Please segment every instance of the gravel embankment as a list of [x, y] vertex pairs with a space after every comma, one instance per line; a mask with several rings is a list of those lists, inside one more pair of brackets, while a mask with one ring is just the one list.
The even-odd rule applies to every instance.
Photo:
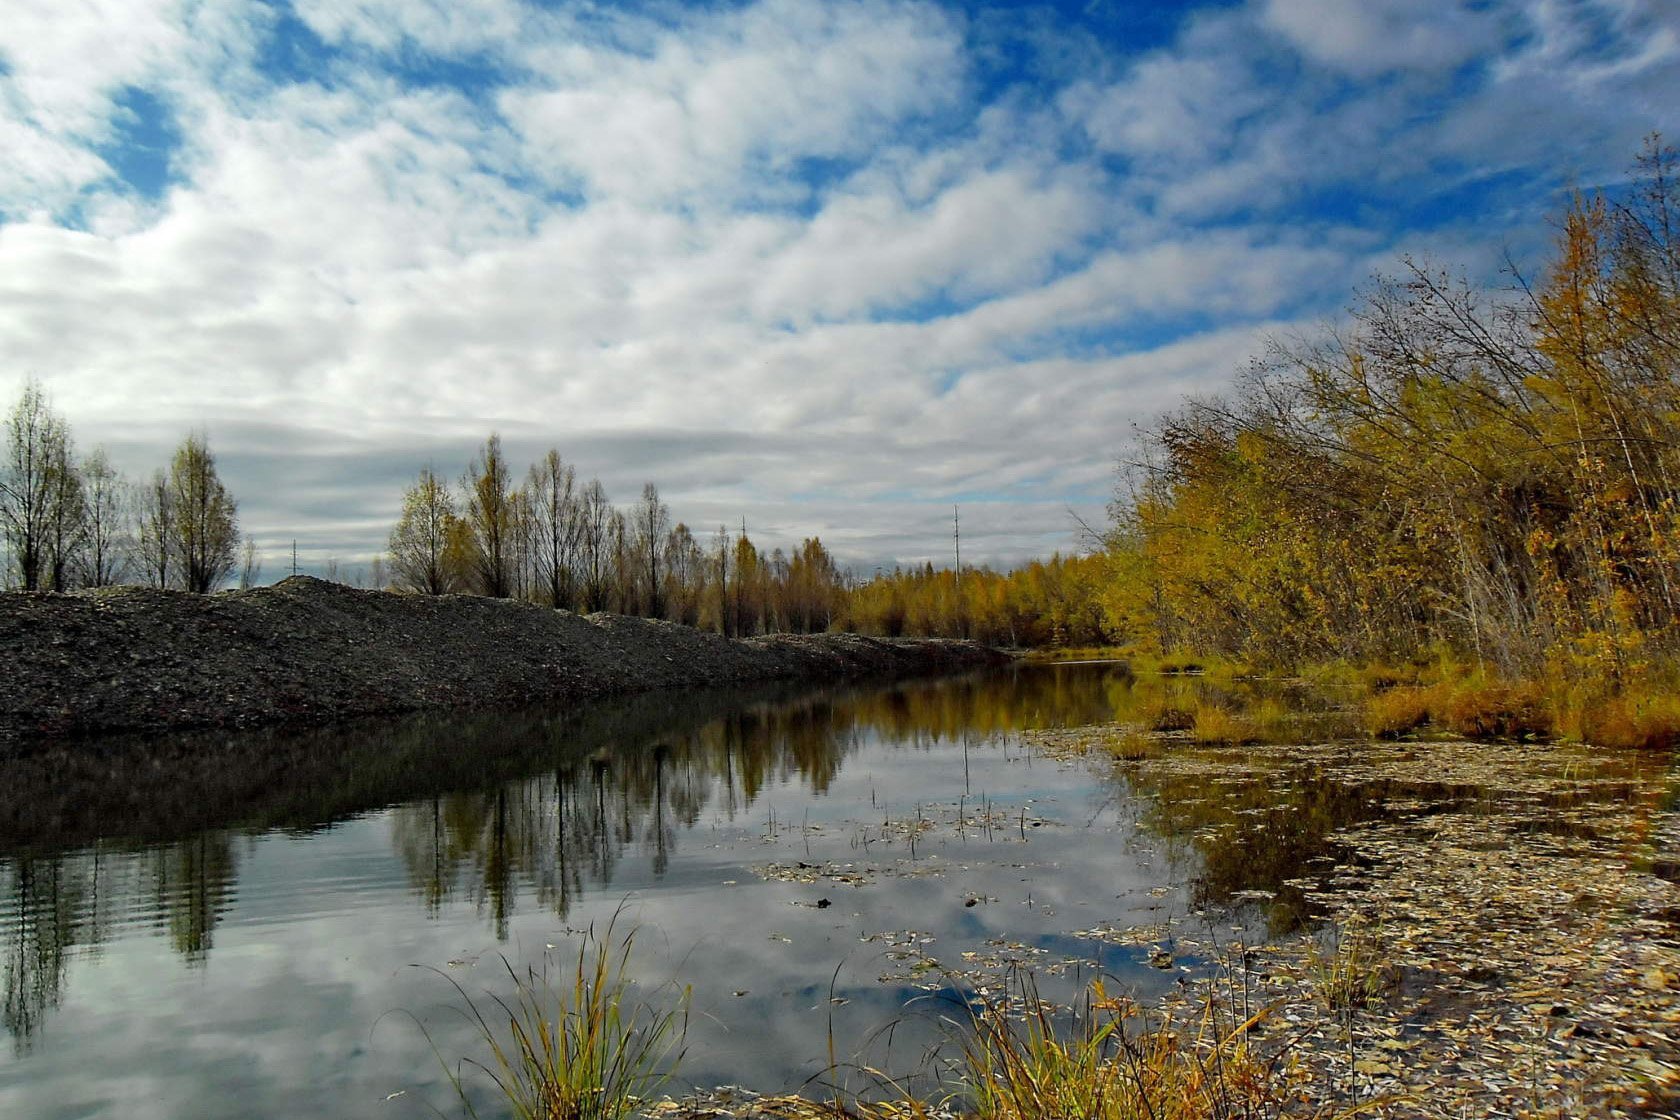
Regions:
[[779, 635], [737, 641], [675, 624], [604, 614], [584, 615], [471, 596], [430, 597], [357, 590], [307, 577], [292, 577], [272, 587], [204, 596], [129, 587], [72, 593], [0, 593], [0, 751], [32, 740], [113, 732], [327, 722], [348, 717], [429, 709], [580, 701], [615, 693], [784, 680], [829, 680], [956, 671], [1002, 663], [1006, 656], [973, 643], [914, 639], [882, 640], [850, 635]]

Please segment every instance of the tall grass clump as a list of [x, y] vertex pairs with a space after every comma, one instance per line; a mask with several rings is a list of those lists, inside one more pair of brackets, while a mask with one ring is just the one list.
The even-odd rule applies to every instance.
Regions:
[[1117, 735], [1109, 737], [1103, 741], [1104, 748], [1115, 758], [1122, 761], [1137, 761], [1161, 757], [1164, 752], [1160, 740], [1146, 732], [1135, 727], [1126, 729]]
[[1198, 702], [1194, 710], [1191, 735], [1196, 742], [1209, 745], [1236, 745], [1252, 741], [1254, 737], [1250, 726], [1242, 719], [1223, 706], [1209, 702]]
[[1680, 744], [1680, 695], [1672, 693], [1625, 693], [1608, 701], [1588, 713], [1584, 721], [1582, 738], [1601, 746], [1651, 749], [1670, 749]]
[[453, 1068], [445, 1061], [446, 1075], [469, 1116], [478, 1117], [465, 1078], [470, 1069], [488, 1076], [515, 1120], [623, 1120], [636, 1114], [643, 1102], [669, 1080], [679, 1059], [687, 1028], [689, 990], [684, 988], [671, 1007], [656, 1009], [632, 999], [626, 971], [635, 933], [615, 941], [611, 923], [603, 937], [587, 933], [572, 967], [556, 972], [548, 962], [521, 970], [503, 960], [514, 990], [510, 997], [488, 992], [484, 1001], [475, 1001], [458, 982], [450, 978], [487, 1050], [487, 1057], [467, 1059]]
[[1003, 994], [972, 1005], [962, 1058], [961, 1114], [984, 1120], [1198, 1120], [1209, 1117], [1256, 1117], [1277, 1115], [1289, 1098], [1290, 1078], [1279, 1056], [1262, 1057], [1250, 1035], [1266, 1012], [1237, 1023], [1211, 1003], [1182, 1023], [1164, 1014], [1154, 1023], [1146, 1022], [1130, 1000], [1109, 997], [1100, 981], [1093, 983], [1071, 1030], [1059, 1030], [1054, 1015], [1039, 998], [1029, 973], [1013, 976]]
[[1492, 681], [1473, 676], [1455, 685], [1448, 696], [1443, 713], [1437, 719], [1453, 731], [1470, 739], [1549, 737], [1553, 729], [1553, 721], [1540, 688], [1529, 682]]
[[1438, 665], [1430, 675], [1435, 677], [1432, 683], [1397, 683], [1368, 693], [1362, 702], [1366, 730], [1376, 737], [1395, 738], [1432, 724], [1457, 735], [1476, 740], [1549, 737], [1556, 731], [1557, 719], [1544, 691], [1535, 683], [1494, 678], [1477, 671], [1464, 671], [1452, 665]]
[[1364, 700], [1364, 719], [1366, 730], [1375, 737], [1384, 738], [1398, 737], [1421, 728], [1430, 721], [1432, 711], [1440, 702], [1437, 689], [1406, 685], [1398, 685], [1369, 695]]
[[1395, 987], [1399, 975], [1390, 957], [1380, 928], [1355, 915], [1331, 932], [1327, 944], [1312, 940], [1307, 947], [1307, 962], [1314, 989], [1329, 1011], [1341, 1012], [1373, 1006]]
[[1555, 692], [1551, 699], [1559, 733], [1568, 738], [1595, 745], [1615, 748], [1670, 749], [1680, 745], [1680, 686], [1671, 680], [1650, 677], [1624, 683], [1618, 691], [1577, 685]]

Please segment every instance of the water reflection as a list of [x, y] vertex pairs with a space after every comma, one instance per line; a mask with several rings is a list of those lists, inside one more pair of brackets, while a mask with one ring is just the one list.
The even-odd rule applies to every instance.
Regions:
[[62, 1001], [73, 960], [95, 954], [116, 932], [151, 929], [190, 965], [201, 967], [215, 948], [218, 927], [237, 901], [244, 837], [304, 837], [380, 812], [410, 890], [428, 916], [469, 901], [502, 940], [517, 910], [535, 905], [564, 918], [586, 891], [609, 888], [628, 858], [656, 878], [666, 875], [681, 837], [709, 816], [732, 822], [750, 812], [767, 786], [795, 781], [816, 795], [827, 791], [848, 759], [868, 740], [886, 740], [911, 750], [1028, 728], [1109, 720], [1128, 689], [1123, 669], [1031, 669], [882, 689], [856, 689], [797, 695], [785, 689], [667, 694], [628, 699], [570, 712], [535, 711], [412, 719], [305, 733], [202, 734], [55, 747], [0, 763], [0, 878], [6, 1029], [21, 1054]]
[[[1379, 819], [1421, 818], [1444, 813], [1505, 817], [1508, 827], [1591, 839], [1597, 835], [1589, 824], [1550, 816], [1551, 812], [1627, 799], [1634, 786], [1599, 780], [1591, 789], [1560, 793], [1512, 792], [1481, 785], [1324, 773], [1320, 768], [1280, 760], [1274, 756], [1245, 767], [1239, 760], [1217, 778], [1204, 771], [1177, 772], [1169, 768], [1134, 768], [1124, 774], [1128, 792], [1141, 807], [1139, 825], [1165, 842], [1190, 881], [1193, 906], [1218, 911], [1253, 906], [1263, 915], [1268, 936], [1278, 937], [1304, 928], [1323, 917], [1323, 906], [1309, 900], [1314, 879], [1338, 865], [1364, 866], [1351, 847], [1336, 838], [1347, 829]], [[1626, 756], [1595, 758], [1597, 767], [1662, 773], [1663, 760]]]
[[201, 965], [213, 946], [216, 927], [233, 900], [239, 860], [230, 835], [212, 831], [163, 847], [134, 851], [102, 844], [80, 851], [51, 856], [31, 855], [0, 862], [0, 889], [5, 901], [0, 913], [0, 937], [5, 938], [4, 1023], [19, 1052], [26, 1050], [45, 1017], [62, 999], [69, 962], [79, 953], [95, 953], [121, 923], [139, 911], [189, 965]]

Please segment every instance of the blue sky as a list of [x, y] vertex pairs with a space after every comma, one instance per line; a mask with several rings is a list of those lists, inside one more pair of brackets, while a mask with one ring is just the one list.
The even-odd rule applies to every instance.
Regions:
[[626, 504], [654, 480], [679, 518], [704, 529], [745, 517], [761, 545], [788, 545], [814, 533], [859, 566], [946, 555], [951, 502], [963, 502], [964, 557], [1006, 563], [1074, 544], [1070, 508], [1097, 522], [1131, 431], [1185, 395], [1217, 392], [1267, 338], [1311, 331], [1343, 314], [1359, 284], [1411, 254], [1495, 283], [1504, 254], [1538, 270], [1568, 188], [1615, 188], [1647, 133], [1680, 134], [1680, 14], [1670, 0], [1269, 0], [1219, 4], [815, 2], [612, 5], [486, 0], [10, 0], [0, 41], [0, 394], [40, 378], [86, 448], [103, 443], [130, 472], [150, 471], [190, 427], [205, 427], [273, 575], [295, 536], [306, 561], [362, 562], [381, 548], [405, 483], [424, 464], [455, 476], [491, 429], [525, 461], [552, 445]]

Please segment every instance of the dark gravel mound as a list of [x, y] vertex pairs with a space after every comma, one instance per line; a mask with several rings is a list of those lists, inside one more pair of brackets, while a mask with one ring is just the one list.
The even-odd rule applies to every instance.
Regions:
[[0, 750], [34, 739], [125, 731], [326, 722], [347, 717], [449, 707], [488, 707], [589, 699], [613, 693], [782, 680], [828, 680], [955, 671], [1000, 663], [1005, 656], [973, 643], [915, 639], [879, 640], [850, 635], [779, 635], [738, 641], [671, 623], [604, 614], [582, 616], [519, 603], [468, 596], [432, 597], [357, 590], [308, 577], [292, 577], [272, 587], [206, 596], [128, 587], [81, 592], [0, 594]]

